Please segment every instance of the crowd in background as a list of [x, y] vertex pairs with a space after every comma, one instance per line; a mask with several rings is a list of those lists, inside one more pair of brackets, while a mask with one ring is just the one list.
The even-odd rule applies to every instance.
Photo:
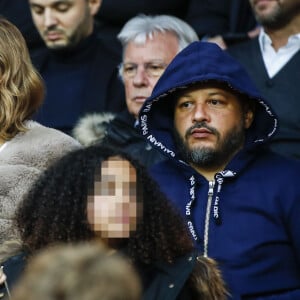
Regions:
[[299, 251], [300, 247], [298, 217], [300, 210], [300, 192], [297, 182], [300, 153], [300, 123], [299, 94], [300, 70], [300, 0], [165, 0], [161, 1], [81, 0], [0, 0], [0, 298], [7, 299], [79, 299], [136, 300], [140, 299], [269, 300], [299, 299], [300, 295]]

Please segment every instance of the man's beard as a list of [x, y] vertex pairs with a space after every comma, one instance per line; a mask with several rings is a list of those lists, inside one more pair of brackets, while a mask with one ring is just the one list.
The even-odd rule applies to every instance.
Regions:
[[[190, 128], [187, 131], [184, 139], [180, 136], [176, 129], [174, 131], [174, 137], [176, 145], [184, 161], [196, 166], [208, 168], [209, 169], [221, 166], [228, 162], [231, 158], [242, 146], [244, 142], [245, 136], [244, 129], [242, 125], [234, 128], [229, 132], [222, 138], [221, 138], [220, 134], [216, 129], [209, 126], [204, 122], [198, 122]], [[196, 128], [205, 128], [209, 130], [213, 134], [217, 137], [217, 141], [215, 147], [199, 146], [191, 149], [188, 145], [188, 139], [191, 134], [192, 130]]]
[[279, 29], [283, 27], [291, 21], [295, 15], [299, 13], [299, 4], [298, 7], [290, 8], [285, 10], [284, 8], [279, 5], [272, 11], [272, 12], [266, 15], [255, 14], [256, 18], [256, 19], [260, 24], [269, 29], [275, 29], [273, 30]]
[[55, 25], [48, 29], [44, 31], [44, 35], [46, 35], [48, 31], [56, 31], [61, 33], [61, 35], [65, 37], [65, 39], [64, 43], [60, 44], [50, 43], [47, 47], [56, 52], [59, 53], [67, 52], [74, 49], [88, 36], [87, 32], [88, 32], [89, 25], [88, 21], [89, 17], [89, 13], [87, 7], [86, 7], [85, 11], [85, 15], [82, 19], [80, 23], [78, 23], [76, 29], [71, 33], [67, 33], [65, 30], [57, 28], [57, 26]]

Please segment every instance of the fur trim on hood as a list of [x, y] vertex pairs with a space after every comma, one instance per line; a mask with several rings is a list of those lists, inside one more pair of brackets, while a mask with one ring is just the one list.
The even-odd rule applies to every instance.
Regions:
[[115, 114], [109, 113], [95, 113], [84, 116], [86, 117], [81, 118], [74, 128], [72, 132], [73, 137], [79, 141], [82, 145], [87, 146], [91, 145], [97, 142], [101, 142], [105, 135], [107, 129], [107, 125], [115, 118]]

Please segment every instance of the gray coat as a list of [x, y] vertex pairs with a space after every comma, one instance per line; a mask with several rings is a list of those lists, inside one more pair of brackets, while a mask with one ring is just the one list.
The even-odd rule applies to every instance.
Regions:
[[80, 144], [75, 140], [69, 136], [57, 130], [45, 127], [33, 121], [27, 121], [25, 126], [29, 129], [24, 133], [19, 133], [11, 140], [3, 145], [0, 150], [0, 240], [0, 244], [4, 241], [16, 237], [11, 227], [12, 219], [15, 210], [18, 204], [22, 199], [30, 186], [40, 173], [56, 160], [69, 151], [79, 148]]

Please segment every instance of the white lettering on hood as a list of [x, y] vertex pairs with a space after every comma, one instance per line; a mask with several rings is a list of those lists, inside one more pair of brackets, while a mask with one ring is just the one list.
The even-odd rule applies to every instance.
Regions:
[[156, 138], [152, 135], [148, 135], [150, 136], [147, 136], [147, 139], [156, 146], [160, 148], [162, 151], [172, 156], [173, 157], [175, 157], [175, 153], [171, 150], [170, 150], [164, 146], [161, 142], [158, 142]]

